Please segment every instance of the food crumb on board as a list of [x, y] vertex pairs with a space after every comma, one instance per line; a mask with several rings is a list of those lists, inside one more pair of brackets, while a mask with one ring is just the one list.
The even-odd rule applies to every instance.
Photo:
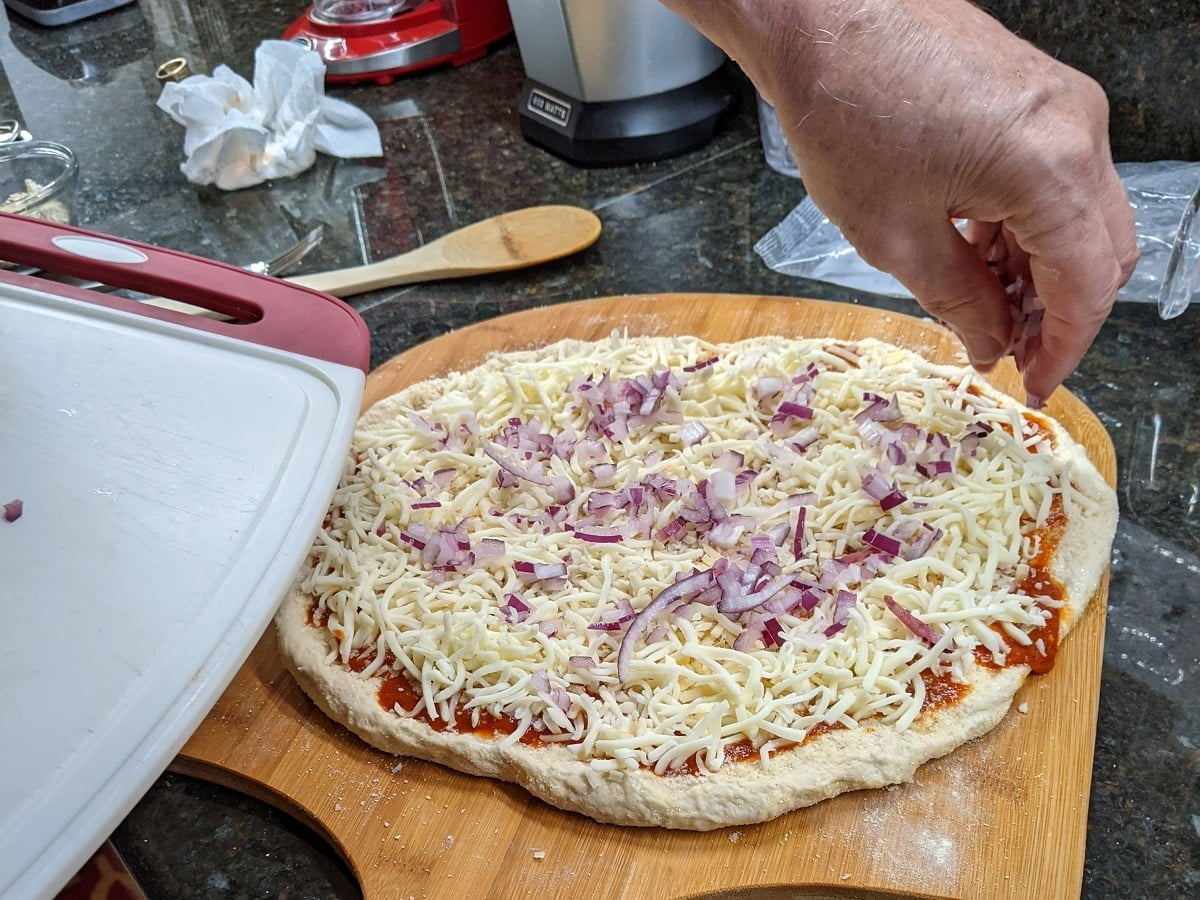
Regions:
[[343, 806], [339, 803], [335, 803], [334, 807], [335, 811], [339, 811], [339, 812], [343, 810]]
[[391, 824], [390, 821], [385, 820], [382, 825], [386, 828], [390, 827]]
[[1023, 702], [1018, 705], [1017, 709], [1019, 713], [1024, 715], [1029, 713], [1029, 706], [1028, 702]]
[[541, 860], [545, 859], [546, 855], [546, 851], [542, 850], [533, 850], [532, 855], [533, 859], [537, 860]]
[[391, 772], [394, 774], [401, 772], [403, 768], [403, 761], [399, 761], [391, 768]]
[[425, 798], [426, 801], [431, 801], [432, 799], [431, 795], [426, 793]]
[[850, 873], [845, 873], [840, 876], [840, 880], [845, 881], [849, 880], [850, 876]]
[[454, 846], [455, 840], [455, 836], [447, 834], [442, 842], [442, 850], [447, 850]]
[[742, 832], [736, 831], [728, 835], [728, 840], [732, 843], [737, 843], [742, 836]]

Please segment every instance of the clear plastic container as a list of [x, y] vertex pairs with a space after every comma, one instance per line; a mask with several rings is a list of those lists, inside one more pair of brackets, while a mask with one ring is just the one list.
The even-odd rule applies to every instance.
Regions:
[[1170, 319], [1182, 314], [1195, 294], [1200, 293], [1200, 215], [1200, 182], [1182, 215], [1164, 275], [1159, 301], [1159, 312], [1163, 319]]
[[787, 144], [774, 109], [762, 96], [758, 94], [757, 103], [761, 138], [765, 160], [772, 169], [780, 173], [791, 177], [800, 178], [801, 174]]
[[38, 141], [24, 141], [0, 145], [0, 212], [11, 213], [48, 220], [60, 224], [72, 224], [74, 217], [74, 196], [78, 173], [78, 163], [71, 149], [57, 143]]

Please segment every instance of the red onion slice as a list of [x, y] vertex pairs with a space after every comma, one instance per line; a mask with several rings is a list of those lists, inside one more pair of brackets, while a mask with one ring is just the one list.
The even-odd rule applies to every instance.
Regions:
[[577, 527], [574, 533], [575, 537], [583, 541], [591, 543], [619, 543], [623, 540], [623, 536], [619, 533], [611, 532], [604, 533], [592, 531], [585, 531]]
[[884, 597], [885, 605], [899, 621], [903, 624], [917, 637], [931, 647], [939, 640], [940, 636], [932, 627], [918, 619], [915, 615], [896, 602], [892, 596], [888, 595]]
[[779, 576], [756, 591], [737, 597], [723, 599], [717, 606], [718, 611], [731, 616], [756, 608], [790, 585], [793, 577], [789, 575]]
[[421, 501], [423, 502], [412, 503], [411, 509], [416, 510], [423, 509], [440, 508], [443, 504], [439, 501]]
[[484, 441], [483, 446], [484, 453], [501, 467], [505, 471], [517, 478], [547, 487], [551, 486], [551, 479], [545, 476], [536, 475], [519, 466], [497, 451], [490, 442]]
[[630, 680], [632, 657], [637, 641], [646, 630], [650, 622], [674, 602], [689, 594], [694, 593], [708, 586], [714, 577], [711, 569], [684, 578], [665, 589], [648, 604], [631, 623], [623, 638], [618, 652], [617, 667], [618, 678], [622, 683]]
[[574, 668], [582, 670], [590, 670], [595, 668], [597, 664], [595, 658], [588, 656], [570, 656], [567, 662]]
[[551, 690], [548, 675], [545, 670], [536, 670], [531, 677], [531, 683], [533, 687], [541, 693], [547, 693]]
[[702, 370], [715, 364], [719, 360], [719, 356], [712, 356], [712, 357], [682, 368], [682, 371], [690, 373]]
[[691, 446], [703, 440], [709, 433], [709, 429], [701, 423], [693, 421], [686, 424], [678, 431], [678, 435], [681, 442], [687, 446]]

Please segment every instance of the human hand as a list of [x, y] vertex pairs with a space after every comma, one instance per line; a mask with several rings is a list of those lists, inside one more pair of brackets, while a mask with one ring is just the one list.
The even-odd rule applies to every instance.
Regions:
[[[1078, 364], [1100, 328], [1137, 259], [1132, 212], [1112, 164], [1107, 132], [1109, 104], [1094, 80], [1050, 58], [963, 0], [666, 0], [736, 59], [776, 110], [813, 199], [868, 262], [900, 279], [924, 308], [956, 330], [976, 367], [989, 369], [1019, 337], [1005, 286], [1018, 275], [1029, 281], [1045, 310], [1040, 333], [1022, 341], [1025, 385], [1031, 405], [1039, 406]], [[966, 239], [953, 228], [951, 218], [971, 219]]]

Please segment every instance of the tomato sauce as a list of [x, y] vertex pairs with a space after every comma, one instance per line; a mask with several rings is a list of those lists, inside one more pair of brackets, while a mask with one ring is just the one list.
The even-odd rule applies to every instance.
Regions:
[[[1015, 593], [1033, 597], [1045, 597], [1053, 600], [1055, 605], [1037, 603], [1038, 608], [1046, 613], [1044, 623], [1028, 632], [1032, 644], [1024, 645], [1014, 643], [998, 623], [991, 628], [1003, 637], [1007, 649], [1004, 666], [1028, 665], [1034, 674], [1044, 674], [1052, 669], [1058, 651], [1061, 623], [1061, 605], [1066, 596], [1064, 587], [1049, 571], [1067, 522], [1060, 497], [1055, 497], [1046, 523], [1041, 530], [1041, 539], [1037, 554], [1029, 563], [1029, 572], [1016, 588]], [[992, 653], [981, 646], [975, 649], [977, 663], [992, 668], [1000, 668], [993, 660]], [[1044, 655], [1036, 644], [1040, 640], [1045, 651]]]
[[970, 685], [957, 682], [952, 679], [949, 674], [936, 674], [926, 669], [921, 674], [925, 692], [921, 708], [922, 712], [933, 710], [952, 705], [960, 701], [970, 690]]
[[[443, 718], [432, 719], [424, 709], [413, 717], [426, 723], [432, 730], [440, 732], [451, 731], [487, 738], [511, 734], [517, 730], [517, 722], [509, 717], [497, 717], [480, 710], [478, 723], [473, 722], [471, 711], [458, 708], [453, 725]], [[406, 674], [401, 672], [393, 674], [383, 679], [377, 694], [378, 701], [383, 708], [390, 711], [397, 705], [410, 714], [417, 706], [421, 698], [420, 694]], [[530, 728], [518, 739], [520, 743], [530, 746], [543, 745], [539, 732]]]

